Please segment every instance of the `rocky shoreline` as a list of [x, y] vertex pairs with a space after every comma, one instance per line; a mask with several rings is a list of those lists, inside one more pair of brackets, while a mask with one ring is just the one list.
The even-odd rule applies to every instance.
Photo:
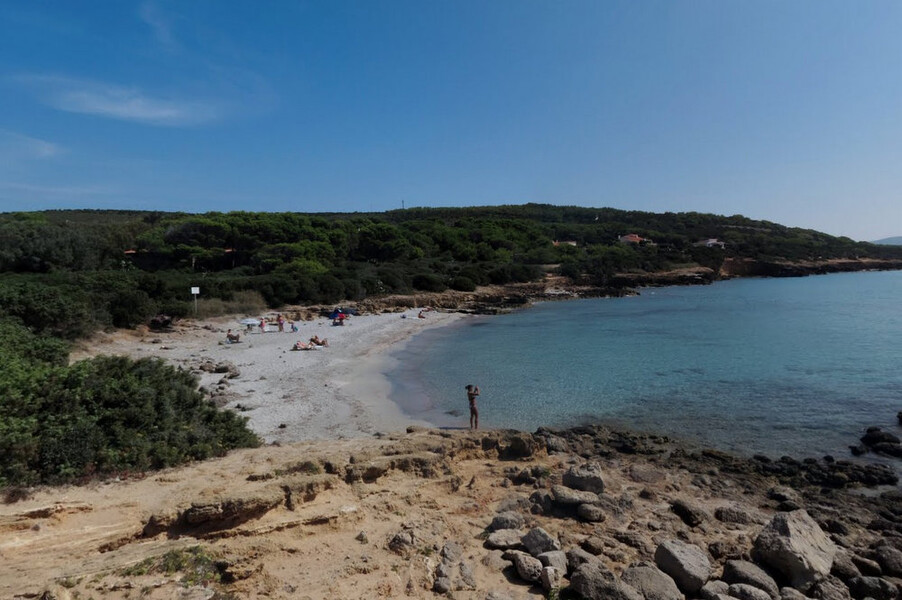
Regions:
[[[410, 427], [408, 432], [320, 445], [271, 446], [205, 465], [171, 471], [142, 482], [121, 482], [84, 495], [78, 510], [59, 502], [54, 510], [38, 510], [41, 498], [4, 506], [0, 532], [49, 531], [71, 521], [70, 540], [59, 530], [54, 548], [0, 545], [9, 575], [0, 576], [0, 594], [23, 598], [130, 597], [129, 591], [145, 590], [141, 597], [252, 598], [434, 598], [512, 600], [539, 597], [634, 600], [801, 600], [806, 597], [824, 600], [895, 600], [902, 585], [902, 498], [890, 469], [880, 465], [855, 465], [841, 461], [744, 459], [708, 449], [691, 449], [668, 438], [598, 427], [535, 431], [447, 431]], [[154, 570], [154, 556], [198, 545], [215, 558], [210, 580], [198, 585], [185, 573]], [[118, 495], [121, 502], [140, 507], [128, 512], [128, 526], [89, 541], [81, 553], [77, 549], [85, 534], [78, 517], [106, 509], [113, 521], [121, 507], [103, 505]], [[154, 503], [141, 494], [144, 484], [170, 488]], [[56, 560], [64, 561], [42, 577], [38, 565]], [[204, 478], [194, 471], [209, 468]]]

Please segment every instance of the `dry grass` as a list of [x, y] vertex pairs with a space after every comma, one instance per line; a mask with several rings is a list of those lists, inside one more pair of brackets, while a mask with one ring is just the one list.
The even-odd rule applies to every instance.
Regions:
[[237, 314], [259, 314], [266, 311], [267, 307], [263, 298], [258, 292], [251, 290], [235, 292], [232, 300], [226, 301], [218, 298], [204, 299], [199, 299], [197, 303], [197, 318], [202, 319]]

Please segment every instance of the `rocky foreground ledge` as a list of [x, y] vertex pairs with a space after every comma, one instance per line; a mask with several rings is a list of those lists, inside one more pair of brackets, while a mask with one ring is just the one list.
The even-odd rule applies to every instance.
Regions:
[[589, 427], [560, 431], [443, 431], [412, 428], [406, 433], [356, 440], [266, 447], [132, 481], [37, 492], [32, 498], [0, 506], [0, 598], [438, 598], [509, 600], [545, 597], [627, 600], [799, 600], [896, 599], [902, 583], [902, 499], [894, 472], [885, 466], [836, 460], [742, 459], [711, 450], [691, 450], [663, 437]]

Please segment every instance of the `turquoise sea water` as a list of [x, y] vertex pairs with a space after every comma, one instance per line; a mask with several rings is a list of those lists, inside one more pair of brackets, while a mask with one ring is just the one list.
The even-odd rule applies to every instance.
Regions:
[[896, 415], [902, 405], [902, 272], [865, 272], [783, 279], [737, 279], [706, 286], [643, 289], [639, 297], [549, 302], [509, 315], [467, 318], [459, 325], [423, 332], [396, 355], [399, 364], [388, 376], [393, 386], [392, 398], [410, 415], [444, 427], [467, 427], [468, 413], [464, 385], [471, 382], [480, 385], [480, 423], [485, 428], [505, 427], [532, 431], [541, 426], [561, 427], [586, 423], [610, 423], [673, 435], [729, 451], [801, 457], [829, 454], [844, 458], [867, 426], [879, 425], [896, 431]]

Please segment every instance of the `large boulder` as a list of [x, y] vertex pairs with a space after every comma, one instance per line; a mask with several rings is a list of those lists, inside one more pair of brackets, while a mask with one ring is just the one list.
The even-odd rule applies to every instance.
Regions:
[[504, 529], [520, 529], [524, 524], [524, 517], [519, 513], [512, 511], [505, 511], [495, 515], [489, 527], [490, 532]]
[[752, 585], [744, 583], [739, 583], [737, 584], [731, 584], [728, 589], [728, 595], [739, 600], [771, 600], [771, 597], [768, 593], [761, 589]]
[[644, 600], [642, 594], [636, 589], [620, 580], [600, 562], [587, 562], [579, 567], [572, 575], [570, 588], [585, 600]]
[[531, 582], [540, 582], [543, 565], [539, 560], [531, 556], [521, 552], [517, 552], [513, 557], [513, 562], [518, 574], [523, 580]]
[[711, 574], [712, 568], [707, 555], [702, 549], [697, 546], [676, 540], [670, 540], [660, 544], [655, 551], [655, 563], [663, 572], [672, 577], [679, 589], [688, 595], [693, 595], [706, 583]]
[[595, 504], [580, 504], [577, 508], [577, 516], [581, 519], [588, 522], [599, 523], [605, 521], [607, 516], [603, 508]]
[[545, 552], [561, 550], [561, 545], [559, 541], [542, 528], [536, 526], [520, 539], [523, 545], [531, 555], [536, 556]]
[[605, 485], [602, 477], [603, 471], [601, 465], [595, 462], [591, 462], [586, 464], [572, 467], [563, 475], [562, 481], [565, 486], [579, 490], [592, 492], [599, 494], [604, 493]]
[[595, 492], [577, 490], [564, 485], [554, 485], [551, 490], [553, 495], [555, 504], [563, 506], [574, 506], [586, 503], [593, 504], [599, 502], [599, 497]]
[[606, 568], [603, 562], [598, 557], [583, 549], [578, 547], [574, 547], [566, 551], [566, 555], [568, 563], [568, 572], [573, 573], [581, 566], [588, 563], [596, 563], [602, 568]]
[[683, 595], [672, 578], [650, 563], [642, 562], [628, 567], [621, 576], [622, 581], [638, 590], [646, 600], [683, 600]]
[[804, 589], [829, 574], [837, 549], [835, 545], [813, 519], [803, 509], [790, 512], [777, 514], [764, 528], [755, 540], [752, 555], [755, 560], [781, 574], [795, 588]]
[[898, 595], [897, 587], [889, 581], [879, 577], [865, 576], [852, 578], [848, 583], [849, 590], [853, 598], [857, 600], [861, 600], [865, 598], [872, 598], [875, 600], [895, 600]]
[[685, 524], [691, 527], [695, 527], [699, 525], [703, 522], [708, 519], [707, 513], [699, 507], [684, 499], [676, 499], [671, 504], [671, 510], [682, 519]]
[[522, 534], [519, 530], [511, 529], [500, 529], [490, 534], [486, 540], [485, 544], [488, 548], [497, 549], [510, 549], [520, 547]]
[[730, 584], [748, 584], [766, 592], [771, 598], [776, 599], [780, 597], [779, 587], [773, 578], [757, 565], [751, 562], [742, 560], [728, 560], [724, 566], [722, 578], [723, 581]]
[[862, 436], [861, 441], [868, 446], [873, 446], [880, 443], [885, 443], [899, 445], [900, 443], [900, 438], [888, 432], [882, 431], [882, 429], [878, 427], [870, 427], [864, 436]]
[[897, 577], [902, 576], [902, 551], [890, 546], [883, 545], [877, 548], [875, 553], [877, 561], [885, 574]]
[[568, 560], [566, 554], [562, 551], [550, 551], [539, 554], [536, 558], [546, 567], [552, 567], [558, 570], [562, 574], [566, 574], [568, 571]]

